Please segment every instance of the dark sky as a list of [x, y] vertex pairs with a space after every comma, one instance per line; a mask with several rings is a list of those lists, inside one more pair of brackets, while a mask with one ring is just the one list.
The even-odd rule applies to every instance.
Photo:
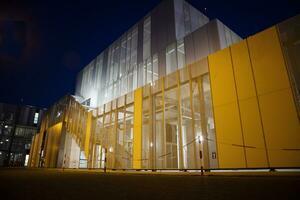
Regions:
[[[64, 95], [68, 93], [74, 94], [76, 74], [112, 42], [158, 4], [161, 0], [130, 0], [66, 1], [28, 1], [0, 0], [0, 102], [16, 104], [26, 104], [44, 107], [48, 107]], [[239, 1], [187, 0], [193, 5], [204, 13], [211, 19], [218, 18], [238, 34], [244, 38], [288, 18], [300, 13], [300, 0], [265, 1], [261, 0]]]

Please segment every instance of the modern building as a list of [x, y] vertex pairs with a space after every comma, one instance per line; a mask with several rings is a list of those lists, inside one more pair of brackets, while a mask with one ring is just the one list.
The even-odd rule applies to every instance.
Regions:
[[241, 40], [241, 38], [218, 20], [210, 20], [204, 15], [185, 1], [181, 0], [167, 0], [162, 2], [158, 6], [132, 27], [87, 65], [78, 75], [75, 95], [79, 97], [78, 101], [95, 108], [147, 84], [152, 83], [158, 79], [200, 59], [205, 57], [211, 53], [215, 52]]
[[165, 0], [146, 16], [118, 39], [82, 70], [78, 76], [75, 95], [64, 97], [50, 108], [43, 119], [40, 132], [34, 136], [29, 166], [36, 167], [96, 168], [127, 169], [212, 169], [267, 168], [300, 167], [300, 95], [299, 68], [300, 15], [285, 21], [243, 40], [218, 20], [210, 20], [186, 2], [182, 0]]
[[45, 110], [31, 106], [20, 106], [0, 103], [0, 167], [7, 166], [27, 166], [32, 139], [33, 137], [38, 131], [41, 120], [42, 115]]

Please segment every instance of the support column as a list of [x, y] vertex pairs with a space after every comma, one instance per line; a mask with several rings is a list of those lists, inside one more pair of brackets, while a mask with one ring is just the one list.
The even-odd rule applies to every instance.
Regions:
[[134, 91], [134, 116], [133, 135], [133, 168], [136, 169], [141, 169], [142, 149], [142, 97], [143, 93], [142, 92], [142, 88], [138, 88], [138, 89]]
[[[86, 159], [89, 161], [89, 157], [90, 143], [91, 132], [92, 120], [92, 112], [88, 112], [87, 114], [86, 129], [85, 140], [84, 147], [84, 151]], [[88, 164], [89, 166], [89, 163]]]

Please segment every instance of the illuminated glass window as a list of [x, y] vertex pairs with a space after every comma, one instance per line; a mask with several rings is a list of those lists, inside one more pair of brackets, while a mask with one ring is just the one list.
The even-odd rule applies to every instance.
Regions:
[[175, 44], [172, 44], [168, 46], [166, 50], [166, 70], [167, 74], [168, 74], [176, 70], [177, 70], [177, 66], [176, 49]]
[[184, 44], [184, 40], [179, 40], [177, 43], [177, 56], [178, 64], [178, 68], [183, 68], [185, 65], [185, 53]]
[[149, 58], [150, 57], [151, 47], [151, 17], [149, 17], [144, 21], [144, 25], [143, 40], [143, 60], [145, 60]]
[[152, 60], [153, 66], [153, 81], [157, 80], [159, 76], [158, 65], [158, 56], [159, 55], [155, 54], [153, 56], [153, 62]]
[[38, 122], [39, 117], [39, 113], [37, 111], [34, 116], [34, 124], [37, 124]]

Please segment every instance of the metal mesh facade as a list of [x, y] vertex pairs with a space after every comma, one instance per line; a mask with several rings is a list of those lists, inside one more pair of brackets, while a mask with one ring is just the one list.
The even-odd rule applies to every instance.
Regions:
[[83, 69], [78, 75], [76, 89], [76, 94], [82, 103], [89, 106], [97, 107], [148, 83], [152, 83], [159, 78], [175, 71], [216, 51], [224, 48], [240, 40], [240, 37], [235, 34], [218, 20], [209, 21], [207, 17], [183, 0], [168, 0], [161, 3], [145, 17], [131, 28], [113, 43]]

